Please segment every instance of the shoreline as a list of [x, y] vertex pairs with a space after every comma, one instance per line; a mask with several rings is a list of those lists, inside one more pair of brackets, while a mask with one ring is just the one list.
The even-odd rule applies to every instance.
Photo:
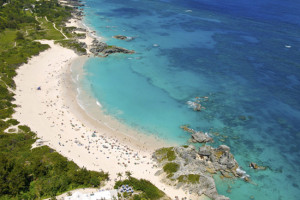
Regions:
[[[121, 134], [119, 130], [113, 130], [92, 120], [80, 107], [77, 103], [76, 96], [76, 90], [72, 89], [70, 69], [71, 64], [78, 59], [88, 59], [87, 56], [79, 56], [75, 54], [73, 50], [67, 49], [60, 46], [51, 41], [41, 41], [42, 43], [49, 44], [51, 48], [35, 57], [31, 58], [27, 64], [23, 64], [17, 71], [17, 75], [14, 79], [16, 83], [15, 100], [15, 104], [19, 105], [15, 110], [13, 117], [18, 120], [22, 124], [27, 125], [36, 133], [38, 138], [41, 138], [44, 144], [54, 149], [59, 153], [73, 161], [81, 167], [86, 167], [88, 170], [103, 171], [110, 173], [110, 180], [103, 189], [112, 188], [119, 172], [125, 174], [125, 171], [131, 171], [133, 176], [137, 178], [142, 178], [150, 181], [164, 192], [171, 197], [177, 196], [180, 198], [187, 197], [191, 199], [196, 199], [181, 189], [176, 189], [161, 182], [161, 178], [155, 175], [158, 169], [152, 158], [152, 154], [155, 149], [159, 147], [157, 140], [147, 148], [141, 148], [140, 139], [132, 140]], [[94, 39], [87, 36], [86, 40], [90, 41]], [[149, 137], [145, 137], [145, 142], [149, 142]], [[41, 90], [36, 89], [41, 86]]]
[[[86, 39], [79, 39], [79, 41], [87, 44], [87, 50], [89, 54], [85, 56], [79, 56], [71, 61], [68, 67], [68, 69], [64, 78], [66, 81], [65, 86], [62, 88], [64, 92], [64, 96], [71, 105], [76, 112], [76, 116], [84, 122], [88, 124], [95, 129], [98, 127], [104, 128], [109, 132], [108, 136], [113, 135], [119, 140], [128, 145], [133, 146], [140, 151], [152, 152], [159, 148], [168, 146], [177, 145], [175, 143], [171, 143], [163, 140], [152, 135], [148, 135], [139, 131], [128, 125], [124, 124], [117, 119], [109, 115], [104, 113], [102, 106], [97, 99], [92, 96], [91, 91], [83, 90], [79, 83], [77, 83], [78, 76], [84, 76], [84, 65], [90, 57], [96, 57], [89, 51], [89, 47], [94, 39], [102, 41], [102, 37], [93, 35], [94, 31], [84, 25], [81, 19], [76, 21], [69, 23], [68, 26], [74, 26], [80, 28], [84, 27], [88, 29]], [[83, 104], [88, 104], [91, 108], [87, 108]], [[84, 97], [79, 99], [79, 95]], [[85, 102], [80, 103], [81, 99]], [[98, 59], [106, 59], [102, 57]], [[76, 74], [76, 78], [72, 76]], [[76, 102], [72, 100], [76, 98]], [[80, 95], [78, 90], [80, 90]]]

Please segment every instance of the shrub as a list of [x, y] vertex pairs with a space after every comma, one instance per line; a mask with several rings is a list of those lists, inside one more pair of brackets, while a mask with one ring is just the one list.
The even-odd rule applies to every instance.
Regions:
[[165, 196], [165, 194], [150, 182], [144, 179], [138, 179], [131, 177], [132, 178], [121, 181], [117, 181], [115, 184], [114, 188], [117, 189], [123, 185], [128, 185], [132, 186], [134, 190], [137, 190], [142, 192], [141, 196], [142, 196], [147, 199], [154, 200], [158, 199], [164, 196]]
[[182, 175], [178, 177], [178, 181], [181, 182], [193, 184], [199, 183], [200, 175], [196, 174], [190, 174], [188, 175]]
[[171, 147], [168, 147], [170, 148], [163, 148], [159, 149], [155, 152], [156, 154], [156, 155], [160, 156], [159, 161], [160, 162], [167, 159], [168, 161], [172, 161], [176, 159], [176, 155], [173, 149], [175, 148]]
[[20, 123], [16, 120], [14, 119], [10, 119], [6, 121], [8, 122], [7, 123], [11, 124], [12, 125], [18, 125]]
[[26, 132], [30, 132], [31, 130], [28, 126], [20, 125], [19, 124], [18, 128], [23, 131]]
[[178, 171], [179, 167], [179, 166], [178, 164], [173, 162], [168, 162], [170, 163], [165, 164], [163, 168], [164, 172], [165, 172], [169, 175], [170, 175]]
[[25, 38], [24, 39], [24, 34], [19, 31], [16, 33], [16, 40], [24, 40]]

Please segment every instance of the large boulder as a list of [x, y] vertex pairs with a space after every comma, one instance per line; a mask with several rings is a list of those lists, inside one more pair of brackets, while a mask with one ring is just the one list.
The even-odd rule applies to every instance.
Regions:
[[212, 147], [210, 146], [201, 146], [203, 147], [199, 147], [198, 155], [199, 154], [201, 156], [208, 156], [209, 157], [212, 153]]
[[230, 147], [229, 147], [226, 145], [221, 145], [216, 149], [219, 151], [225, 152], [229, 152], [230, 151]]
[[192, 141], [195, 142], [203, 143], [212, 142], [213, 140], [208, 134], [200, 131], [196, 131], [198, 132], [194, 132], [192, 135]]

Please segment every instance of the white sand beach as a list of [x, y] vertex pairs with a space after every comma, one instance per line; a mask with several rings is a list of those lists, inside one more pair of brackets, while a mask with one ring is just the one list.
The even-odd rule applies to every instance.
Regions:
[[[80, 166], [91, 170], [108, 172], [111, 179], [102, 190], [112, 188], [119, 172], [123, 173], [123, 177], [125, 177], [125, 171], [131, 171], [134, 177], [146, 179], [150, 181], [172, 198], [176, 196], [180, 198], [186, 197], [190, 199], [196, 199], [184, 191], [162, 183], [159, 176], [155, 176], [157, 168], [151, 157], [154, 150], [165, 145], [164, 143], [150, 136], [144, 136], [143, 134], [133, 135], [127, 133], [131, 131], [125, 126], [105, 116], [109, 123], [119, 127], [110, 127], [91, 118], [81, 109], [76, 100], [76, 92], [71, 80], [70, 69], [71, 62], [76, 62], [76, 65], [82, 66], [88, 57], [80, 57], [71, 50], [62, 47], [56, 44], [52, 41], [40, 41], [45, 44], [49, 44], [51, 48], [32, 58], [28, 63], [21, 66], [17, 71], [18, 75], [15, 78], [16, 86], [15, 97], [16, 101], [14, 103], [18, 105], [16, 112], [13, 117], [18, 120], [21, 124], [28, 125], [44, 143], [74, 162]], [[85, 39], [89, 42], [93, 39], [89, 37]]]

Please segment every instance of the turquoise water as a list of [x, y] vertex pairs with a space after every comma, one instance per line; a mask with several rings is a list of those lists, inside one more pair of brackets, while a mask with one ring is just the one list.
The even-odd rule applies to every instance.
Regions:
[[[225, 0], [221, 5], [219, 1], [166, 0], [162, 1], [138, 0], [119, 1], [87, 0], [85, 10], [85, 23], [93, 29], [111, 45], [116, 45], [135, 50], [135, 55], [112, 55], [106, 58], [90, 58], [84, 67], [85, 75], [81, 81], [82, 87], [91, 89], [92, 94], [102, 105], [106, 113], [131, 126], [150, 134], [185, 145], [191, 136], [180, 129], [181, 125], [188, 124], [193, 128], [211, 133], [215, 141], [212, 145], [226, 144], [231, 147], [232, 151], [241, 167], [251, 176], [252, 183], [246, 183], [241, 180], [222, 180], [215, 176], [218, 191], [232, 199], [254, 199], [258, 200], [299, 199], [300, 167], [299, 145], [300, 141], [300, 19], [300, 6], [298, 2], [290, 1], [281, 2], [277, 0], [269, 1], [241, 1]], [[207, 109], [196, 112], [186, 103], [204, 95], [209, 98], [201, 104]], [[255, 171], [247, 167], [251, 161], [269, 168], [264, 171]], [[135, 38], [130, 41], [121, 41], [111, 37], [115, 35], [125, 35]]]

